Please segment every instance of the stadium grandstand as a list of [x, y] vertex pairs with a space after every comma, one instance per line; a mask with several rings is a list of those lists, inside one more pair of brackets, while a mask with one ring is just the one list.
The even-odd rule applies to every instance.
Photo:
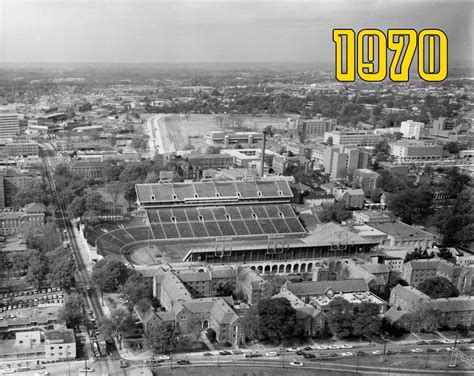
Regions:
[[286, 180], [230, 181], [178, 183], [136, 184], [138, 208], [142, 216], [129, 223], [121, 222], [107, 223], [84, 229], [89, 245], [96, 247], [100, 254], [124, 257], [130, 262], [152, 264], [170, 262], [193, 261], [213, 263], [256, 263], [268, 261], [308, 259], [346, 254], [351, 255], [368, 252], [376, 244], [339, 227], [323, 230], [321, 234], [308, 234], [289, 202], [294, 197]]

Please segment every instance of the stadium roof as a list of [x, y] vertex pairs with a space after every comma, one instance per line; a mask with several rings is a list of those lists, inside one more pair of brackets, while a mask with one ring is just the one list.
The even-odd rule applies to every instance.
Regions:
[[230, 198], [238, 200], [243, 199], [288, 198], [294, 197], [286, 180], [266, 180], [249, 182], [241, 181], [220, 181], [206, 182], [176, 183], [136, 184], [137, 199], [140, 204], [155, 204], [175, 202], [182, 202], [190, 200], [210, 199], [217, 200], [224, 198]]

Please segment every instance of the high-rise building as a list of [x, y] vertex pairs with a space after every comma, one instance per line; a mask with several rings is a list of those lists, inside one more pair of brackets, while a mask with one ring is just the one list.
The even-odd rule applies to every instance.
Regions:
[[412, 120], [409, 120], [401, 122], [401, 128], [400, 130], [403, 135], [403, 138], [409, 139], [413, 139], [419, 140], [421, 136], [421, 132], [424, 126], [424, 123], [420, 122], [416, 122]]
[[352, 173], [357, 169], [364, 169], [368, 167], [369, 157], [369, 153], [358, 148], [352, 148], [341, 146], [337, 147], [329, 147], [324, 150], [323, 163], [326, 173], [331, 175], [331, 178], [336, 179], [342, 179], [347, 177], [347, 175]]
[[0, 139], [12, 139], [15, 135], [19, 133], [19, 118], [18, 114], [14, 113], [0, 112]]

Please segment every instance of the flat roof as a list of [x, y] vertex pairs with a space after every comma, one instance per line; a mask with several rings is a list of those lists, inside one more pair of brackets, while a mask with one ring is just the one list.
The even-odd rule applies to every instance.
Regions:
[[424, 238], [429, 238], [434, 239], [435, 237], [430, 233], [420, 229], [414, 227], [399, 221], [394, 222], [376, 223], [370, 224], [370, 226], [390, 236], [407, 238], [405, 237]]

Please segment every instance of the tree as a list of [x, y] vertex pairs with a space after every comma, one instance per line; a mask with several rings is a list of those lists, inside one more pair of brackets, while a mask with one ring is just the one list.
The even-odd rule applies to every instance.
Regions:
[[444, 247], [441, 247], [438, 253], [438, 257], [449, 261], [450, 260], [453, 258], [452, 252], [448, 249]]
[[123, 337], [127, 335], [135, 329], [135, 321], [132, 315], [129, 311], [122, 309], [117, 309], [112, 311], [110, 317], [106, 318], [102, 320], [99, 326], [101, 332], [108, 338], [113, 338], [117, 341], [119, 345], [119, 349], [122, 349], [122, 343]]
[[326, 316], [329, 328], [331, 332], [339, 338], [345, 338], [351, 336], [353, 327], [354, 315], [352, 309], [352, 305], [348, 301], [341, 297], [337, 297], [330, 302], [327, 307], [328, 309]]
[[396, 193], [390, 196], [388, 207], [395, 215], [400, 217], [402, 221], [410, 224], [423, 221], [432, 213], [433, 209], [432, 210], [433, 195], [430, 190], [421, 188], [423, 189], [406, 189], [398, 193]]
[[85, 208], [87, 212], [98, 214], [102, 214], [105, 210], [106, 206], [101, 194], [99, 192], [95, 191], [94, 192], [88, 193], [85, 197]]
[[101, 291], [110, 292], [116, 291], [119, 285], [124, 284], [129, 274], [127, 267], [121, 262], [117, 260], [109, 259], [102, 259], [97, 262], [93, 267], [92, 278], [93, 282], [98, 286]]
[[215, 343], [217, 338], [217, 335], [214, 329], [210, 328], [208, 328], [206, 332], [206, 336], [211, 343]]
[[283, 277], [279, 275], [270, 275], [265, 278], [265, 281], [263, 285], [262, 294], [262, 298], [265, 299], [269, 299], [280, 291], [281, 288], [286, 281], [287, 280]]
[[433, 299], [455, 297], [459, 296], [459, 291], [450, 281], [443, 277], [433, 277], [425, 280], [417, 286], [419, 290], [429, 296]]
[[71, 287], [75, 286], [75, 281], [74, 274], [76, 267], [74, 260], [67, 254], [63, 253], [59, 256], [54, 258], [50, 261], [49, 272], [46, 277], [48, 285], [55, 287], [59, 287], [66, 291], [69, 291]]
[[427, 250], [421, 250], [421, 248], [417, 248], [412, 252], [407, 252], [405, 256], [404, 263], [406, 263], [412, 260], [423, 259], [429, 259], [434, 257], [434, 253], [432, 253], [428, 254]]
[[83, 301], [82, 297], [78, 294], [70, 294], [65, 296], [65, 301], [64, 306], [59, 310], [58, 317], [60, 321], [64, 321], [69, 328], [78, 327], [84, 320], [84, 312]]
[[70, 218], [75, 218], [82, 217], [84, 213], [86, 210], [85, 202], [85, 198], [82, 196], [73, 199], [73, 201], [69, 204], [67, 208], [67, 212]]
[[150, 347], [155, 350], [163, 352], [167, 352], [175, 348], [178, 341], [178, 332], [174, 324], [164, 322], [157, 325], [153, 325], [148, 327], [146, 333], [147, 341]]
[[370, 336], [380, 333], [381, 323], [379, 307], [373, 303], [365, 302], [358, 304], [351, 303], [341, 297], [337, 297], [328, 304], [328, 310], [326, 315], [331, 332], [339, 338]]
[[259, 328], [260, 331], [264, 337], [269, 339], [276, 343], [280, 342], [285, 338], [292, 335], [294, 332], [296, 320], [296, 312], [289, 301], [285, 298], [276, 298], [274, 299], [267, 299], [261, 300], [258, 304]]
[[335, 221], [339, 223], [352, 217], [352, 212], [346, 209], [342, 202], [338, 202], [334, 204], [330, 204], [324, 205], [323, 204], [322, 211], [318, 213], [318, 217], [322, 222], [326, 222]]
[[128, 299], [131, 304], [130, 310], [133, 310], [134, 305], [136, 305], [140, 300], [146, 299], [151, 301], [152, 295], [152, 287], [151, 280], [144, 277], [140, 273], [132, 272], [128, 277], [124, 285], [120, 287], [121, 292], [126, 295]]
[[49, 262], [45, 255], [39, 251], [34, 253], [33, 257], [29, 260], [29, 264], [26, 278], [29, 283], [38, 288], [43, 284], [46, 279], [46, 276], [49, 270]]
[[461, 324], [457, 324], [456, 329], [461, 337], [465, 338], [469, 336], [469, 327], [468, 327], [465, 325]]
[[212, 146], [212, 145], [207, 148], [206, 153], [211, 154], [220, 154], [221, 148], [220, 146]]

